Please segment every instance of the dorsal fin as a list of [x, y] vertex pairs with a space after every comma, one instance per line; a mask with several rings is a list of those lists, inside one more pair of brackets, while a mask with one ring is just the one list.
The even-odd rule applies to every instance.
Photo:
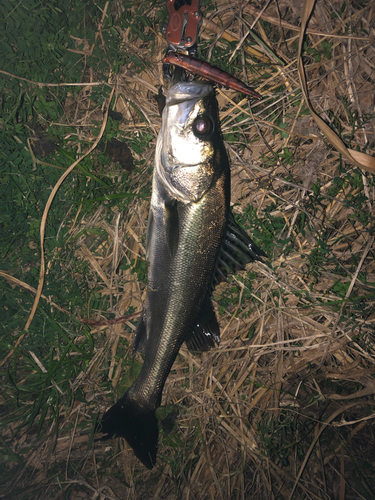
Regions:
[[212, 282], [211, 293], [217, 284], [225, 280], [228, 275], [244, 269], [246, 264], [257, 260], [261, 261], [262, 256], [266, 257], [266, 254], [258, 247], [254, 243], [244, 230], [238, 225], [231, 211], [228, 215], [226, 229], [216, 262]]

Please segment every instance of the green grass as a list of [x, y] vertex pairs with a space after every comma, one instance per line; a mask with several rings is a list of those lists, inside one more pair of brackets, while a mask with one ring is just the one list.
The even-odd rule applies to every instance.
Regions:
[[[59, 436], [72, 432], [75, 423], [68, 418], [71, 409], [82, 403], [87, 407], [92, 419], [99, 411], [95, 400], [88, 401], [86, 392], [71, 385], [90, 365], [99, 337], [74, 318], [91, 318], [95, 311], [108, 311], [108, 299], [100, 293], [102, 288], [88, 279], [89, 264], [76, 255], [76, 242], [80, 238], [88, 242], [107, 237], [105, 230], [84, 228], [73, 236], [68, 231], [74, 219], [90, 218], [104, 204], [110, 221], [112, 208], [126, 212], [134, 197], [150, 197], [150, 186], [135, 195], [128, 172], [119, 170], [104, 153], [99, 152], [83, 160], [58, 192], [48, 216], [45, 241], [46, 260], [50, 264], [42, 293], [68, 311], [68, 315], [49, 305], [42, 299], [30, 328], [26, 333], [23, 329], [33, 302], [33, 294], [9, 281], [1, 279], [1, 326], [0, 357], [2, 361], [10, 351], [13, 357], [0, 369], [2, 383], [1, 412], [1, 484], [11, 481], [24, 468], [25, 458], [48, 435], [56, 444]], [[85, 58], [73, 51], [77, 49], [72, 37], [85, 39], [92, 47], [104, 4], [84, 5], [73, 1], [49, 3], [48, 8], [39, 2], [29, 1], [21, 4], [5, 3], [1, 12], [3, 31], [1, 49], [3, 56], [1, 69], [13, 75], [0, 74], [1, 100], [0, 135], [2, 236], [1, 241], [2, 270], [34, 288], [38, 286], [40, 258], [39, 228], [44, 207], [52, 188], [64, 170], [88, 147], [87, 131], [78, 135], [77, 127], [62, 119], [68, 97], [77, 98], [82, 87], [38, 87], [37, 83], [80, 83], [86, 66], [95, 67], [95, 80], [107, 79], [109, 71], [121, 66], [132, 57], [120, 43], [117, 31], [113, 27], [113, 15], [107, 16], [101, 32], [105, 47], [96, 42], [92, 54]], [[33, 130], [52, 136], [53, 148], [46, 157], [33, 156], [28, 139], [35, 137]], [[135, 154], [142, 155], [153, 136], [146, 132], [128, 141]], [[90, 93], [91, 104], [99, 109], [107, 100], [109, 89], [103, 85]], [[117, 122], [109, 118], [103, 141], [121, 135]], [[144, 22], [138, 18], [132, 21], [125, 17], [119, 20], [138, 34], [137, 25]], [[80, 431], [91, 435], [93, 422], [89, 419], [78, 424]], [[144, 159], [135, 160], [136, 172], [144, 165]], [[92, 134], [98, 134], [101, 122], [92, 125]], [[27, 333], [18, 348], [13, 348], [18, 338]], [[135, 59], [137, 72], [145, 66]], [[21, 436], [28, 436], [26, 447]], [[25, 82], [17, 77], [25, 78], [35, 83]]]

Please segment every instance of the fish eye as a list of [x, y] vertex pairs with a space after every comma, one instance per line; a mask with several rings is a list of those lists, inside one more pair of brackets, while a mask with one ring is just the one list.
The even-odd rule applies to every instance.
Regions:
[[203, 138], [208, 136], [213, 130], [214, 126], [212, 121], [209, 117], [205, 116], [198, 116], [193, 123], [193, 131], [195, 135], [199, 138]]

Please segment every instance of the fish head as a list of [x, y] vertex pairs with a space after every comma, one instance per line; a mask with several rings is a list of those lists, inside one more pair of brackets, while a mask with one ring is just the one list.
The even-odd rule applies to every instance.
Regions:
[[207, 84], [192, 82], [180, 82], [169, 89], [166, 99], [166, 105], [163, 112], [162, 127], [158, 139], [156, 157], [156, 170], [164, 185], [172, 197], [184, 202], [196, 202], [200, 200], [219, 176], [225, 167], [222, 160], [228, 162], [222, 139], [220, 128], [217, 103], [213, 87]]

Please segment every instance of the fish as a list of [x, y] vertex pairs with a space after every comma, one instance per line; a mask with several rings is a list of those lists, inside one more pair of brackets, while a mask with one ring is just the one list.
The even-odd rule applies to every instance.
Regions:
[[161, 404], [163, 387], [181, 346], [185, 341], [189, 351], [198, 352], [210, 350], [220, 342], [220, 330], [211, 299], [213, 289], [231, 273], [244, 268], [247, 263], [261, 259], [265, 254], [236, 222], [230, 209], [230, 167], [220, 127], [218, 107], [213, 86], [200, 82], [179, 82], [168, 89], [160, 132], [157, 139], [151, 201], [146, 232], [146, 258], [148, 262], [148, 281], [145, 301], [133, 342], [133, 356], [138, 351], [144, 355], [144, 361], [138, 378], [123, 396], [103, 415], [98, 429], [104, 434], [103, 439], [122, 436], [132, 448], [136, 456], [147, 468], [152, 469], [156, 462], [158, 442], [158, 422], [155, 411]]

